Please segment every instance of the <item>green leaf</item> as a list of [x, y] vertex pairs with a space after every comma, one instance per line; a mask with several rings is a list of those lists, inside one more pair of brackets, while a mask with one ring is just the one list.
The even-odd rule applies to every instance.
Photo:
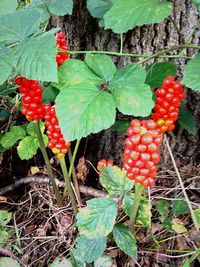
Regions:
[[17, 64], [16, 68], [19, 73], [29, 79], [33, 79], [43, 81], [52, 81], [57, 82], [57, 67], [55, 58], [57, 52], [54, 35], [51, 32], [51, 35], [44, 34], [34, 38], [30, 38], [15, 48], [15, 52], [17, 57]]
[[2, 138], [1, 141], [1, 145], [5, 148], [9, 148], [13, 146], [17, 141], [23, 138], [26, 134], [25, 130], [20, 126], [13, 126], [10, 131], [5, 134]]
[[96, 133], [104, 129], [108, 128], [114, 123], [116, 114], [115, 105], [112, 97], [110, 93], [103, 91], [99, 91], [95, 85], [85, 84], [78, 84], [64, 87], [56, 99], [56, 111], [59, 121], [60, 126], [63, 134], [66, 140], [71, 140], [79, 139], [88, 135], [92, 133]]
[[183, 223], [180, 219], [176, 218], [175, 217], [172, 221], [172, 228], [175, 232], [179, 234], [186, 233], [187, 231], [187, 230], [183, 224]]
[[7, 257], [2, 257], [0, 260], [0, 267], [20, 267], [21, 265], [15, 260], [11, 258]]
[[87, 0], [87, 7], [90, 13], [93, 17], [100, 18], [100, 19], [103, 18], [104, 14], [110, 9], [112, 5], [116, 0]]
[[73, 267], [71, 263], [68, 259], [64, 258], [56, 258], [52, 264], [51, 263], [50, 267]]
[[48, 4], [49, 11], [53, 14], [59, 16], [63, 16], [67, 14], [72, 14], [73, 2], [72, 0], [52, 0], [50, 4]]
[[81, 208], [79, 212], [76, 217], [77, 217], [77, 224], [80, 234], [89, 237], [99, 237], [106, 236], [112, 231], [115, 221], [117, 214], [117, 204], [113, 199], [105, 198], [94, 198], [92, 199], [87, 201], [87, 207], [83, 208]]
[[186, 130], [187, 132], [188, 130], [188, 133], [192, 134], [196, 134], [198, 129], [197, 130], [197, 125], [194, 115], [183, 105], [181, 105], [180, 108], [179, 113], [179, 117], [178, 121], [182, 128]]
[[71, 259], [73, 266], [78, 267], [86, 267], [85, 261], [79, 254], [77, 250], [72, 250], [74, 251], [70, 251], [70, 254], [72, 258]]
[[43, 93], [42, 95], [43, 103], [46, 104], [53, 102], [56, 98], [59, 93], [59, 90], [51, 85], [47, 86], [49, 87], [43, 87]]
[[[34, 122], [30, 122], [27, 126], [26, 129], [27, 133], [32, 136], [34, 137], [38, 137], [37, 136], [35, 128], [35, 124]], [[40, 129], [43, 135], [45, 128], [44, 122], [40, 121], [39, 126], [40, 124]]]
[[117, 0], [113, 5], [109, 11], [104, 15], [105, 25], [106, 30], [110, 28], [116, 33], [122, 33], [134, 28], [136, 26], [141, 26], [147, 24], [157, 23], [163, 20], [170, 15], [172, 9], [172, 5], [168, 1], [162, 0], [164, 1], [156, 0]]
[[101, 237], [89, 238], [86, 236], [80, 236], [77, 241], [77, 249], [76, 249], [79, 255], [80, 256], [88, 263], [90, 263], [98, 259], [103, 253], [106, 247], [107, 238], [105, 237]]
[[8, 110], [4, 109], [0, 109], [0, 123], [4, 122], [5, 121], [9, 118], [11, 114]]
[[195, 208], [194, 213], [196, 217], [196, 219], [198, 223], [198, 224], [200, 228], [200, 209], [196, 209]]
[[183, 265], [182, 263], [181, 267], [190, 267], [190, 263], [189, 259], [185, 259], [187, 260], [184, 260]]
[[[150, 212], [149, 203], [148, 199], [147, 199], [144, 197], [142, 197], [139, 205], [138, 212], [136, 219], [136, 223], [141, 225], [145, 227], [148, 227], [149, 223], [150, 216], [151, 216]], [[133, 193], [128, 193], [130, 194], [126, 194], [124, 197], [122, 205], [125, 212], [128, 216], [131, 216], [132, 208], [133, 207], [134, 195]]]
[[100, 176], [100, 181], [104, 188], [112, 195], [118, 195], [122, 196], [132, 189], [134, 182], [130, 180], [127, 178], [125, 170], [121, 170], [119, 167], [115, 166], [109, 166], [105, 168], [104, 167], [102, 173]]
[[111, 130], [118, 131], [126, 131], [130, 126], [130, 121], [128, 120], [119, 120], [121, 121], [117, 121], [111, 126]]
[[64, 86], [82, 83], [91, 84], [95, 84], [97, 85], [103, 83], [103, 80], [90, 70], [87, 66], [85, 62], [79, 60], [73, 59], [69, 59], [63, 63], [61, 67], [58, 68], [58, 84], [54, 85], [61, 90]]
[[36, 156], [37, 151], [39, 147], [39, 144], [37, 138], [33, 136], [26, 136], [25, 138], [21, 140], [17, 148], [18, 154], [21, 160], [26, 160], [31, 159], [35, 154]]
[[200, 10], [200, 0], [192, 0], [192, 2], [197, 8], [199, 12]]
[[162, 63], [157, 63], [152, 65], [148, 70], [146, 79], [145, 83], [152, 87], [153, 88], [157, 88], [161, 86], [165, 78], [170, 75], [175, 76], [176, 76], [176, 70], [177, 68], [175, 63], [169, 62], [160, 62]]
[[199, 66], [200, 62], [200, 52], [198, 55], [193, 58], [193, 59], [189, 61], [185, 67], [184, 74], [182, 82], [184, 85], [196, 91], [200, 92], [200, 70]]
[[115, 66], [115, 65], [110, 57], [106, 55], [94, 55], [90, 53], [87, 53], [86, 56], [85, 61], [89, 68], [101, 78], [106, 82], [110, 81], [114, 76], [117, 70]]
[[112, 262], [113, 264], [112, 258], [108, 256], [105, 255], [99, 258], [99, 259], [94, 262], [94, 267], [111, 267], [113, 266]]
[[186, 214], [189, 212], [189, 208], [186, 201], [182, 199], [174, 199], [172, 202], [172, 206], [173, 204], [172, 208], [173, 214], [177, 216], [177, 215], [181, 215]]
[[4, 42], [7, 44], [11, 44], [16, 42], [20, 42], [24, 41], [27, 37], [36, 32], [39, 28], [40, 22], [40, 18], [41, 14], [35, 9], [32, 9], [28, 10], [20, 10], [13, 13], [0, 16], [0, 42]]
[[136, 260], [137, 260], [137, 249], [136, 240], [132, 233], [130, 231], [125, 225], [121, 224], [116, 224], [114, 227], [113, 231], [113, 235], [116, 243], [121, 250], [122, 250], [128, 255], [132, 257]]
[[11, 48], [2, 48], [4, 49], [0, 49], [0, 70], [1, 68], [0, 77], [0, 84], [2, 84], [9, 76], [15, 64], [15, 56]]
[[170, 218], [168, 217], [164, 219], [163, 224], [164, 228], [168, 230], [169, 231], [173, 231], [172, 226], [172, 222]]
[[158, 212], [162, 217], [166, 217], [168, 216], [169, 208], [169, 203], [165, 200], [163, 199], [159, 201], [156, 206], [156, 209]]
[[17, 6], [17, 0], [1, 0], [0, 5], [0, 15], [14, 12], [16, 10]]
[[0, 210], [0, 227], [4, 227], [8, 224], [12, 217], [12, 213], [5, 210]]

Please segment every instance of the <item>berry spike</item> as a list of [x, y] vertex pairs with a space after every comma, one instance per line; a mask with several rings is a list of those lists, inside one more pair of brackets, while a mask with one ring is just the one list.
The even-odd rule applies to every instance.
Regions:
[[154, 109], [154, 112], [152, 113], [152, 117], [155, 122], [156, 122], [161, 132], [165, 132], [172, 131], [175, 127], [175, 123], [178, 118], [179, 108], [181, 104], [181, 100], [186, 96], [183, 90], [183, 86], [180, 82], [176, 82], [173, 76], [169, 76], [164, 79], [164, 80], [161, 88], [158, 88], [155, 93], [156, 95], [156, 101]]
[[[68, 51], [69, 49], [69, 48], [66, 41], [65, 37], [64, 32], [60, 32], [55, 35], [56, 43], [57, 50], [58, 49], [60, 49]], [[64, 61], [66, 61], [69, 57], [70, 55], [65, 53], [59, 52], [58, 54], [57, 52], [56, 59], [57, 65], [60, 66], [62, 65]]]
[[160, 162], [160, 156], [159, 149], [162, 139], [161, 133], [157, 129], [156, 123], [152, 120], [141, 120], [135, 119], [131, 121], [130, 127], [127, 131], [128, 136], [125, 140], [124, 160], [123, 167], [126, 171], [127, 177], [132, 180], [140, 184], [145, 187], [150, 187], [154, 184], [154, 179], [157, 173], [157, 169], [156, 165]]
[[58, 124], [58, 120], [55, 112], [55, 108], [53, 105], [48, 111], [45, 116], [45, 124], [47, 128], [47, 129], [46, 133], [49, 139], [48, 143], [47, 145], [58, 158], [60, 158], [64, 157], [68, 150], [71, 144], [70, 142], [66, 142], [64, 139], [63, 135], [60, 128]]
[[109, 160], [104, 159], [100, 160], [97, 164], [97, 169], [99, 172], [99, 174], [102, 174], [102, 172], [100, 168], [102, 167], [103, 168], [110, 166], [113, 166], [113, 162]]

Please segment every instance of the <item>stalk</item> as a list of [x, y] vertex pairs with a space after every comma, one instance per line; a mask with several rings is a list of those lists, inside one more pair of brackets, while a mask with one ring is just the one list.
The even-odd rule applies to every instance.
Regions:
[[47, 168], [48, 174], [50, 178], [51, 184], [52, 184], [56, 199], [59, 206], [62, 206], [63, 204], [61, 195], [55, 181], [55, 179], [52, 168], [50, 164], [49, 160], [45, 146], [42, 135], [40, 128], [39, 121], [35, 124], [35, 128], [36, 132], [40, 147], [41, 152], [42, 152], [45, 163]]

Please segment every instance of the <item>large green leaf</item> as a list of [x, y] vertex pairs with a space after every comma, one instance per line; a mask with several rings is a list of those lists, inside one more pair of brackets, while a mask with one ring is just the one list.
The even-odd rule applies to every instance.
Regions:
[[180, 108], [179, 113], [179, 117], [178, 121], [182, 128], [183, 128], [189, 132], [191, 134], [196, 134], [197, 132], [197, 124], [194, 116], [185, 106], [181, 105]]
[[98, 84], [96, 85], [103, 83], [103, 80], [99, 77], [87, 67], [86, 63], [82, 61], [74, 59], [69, 59], [63, 63], [61, 67], [59, 67], [58, 72], [58, 84], [54, 85], [60, 89], [60, 90], [64, 87], [68, 85], [79, 84], [79, 83], [94, 84]]
[[4, 49], [0, 49], [0, 70], [1, 68], [0, 77], [0, 84], [2, 84], [9, 76], [15, 64], [15, 56], [11, 48], [2, 48]]
[[93, 17], [100, 18], [102, 18], [106, 12], [110, 9], [112, 5], [116, 0], [87, 0], [87, 7]]
[[73, 267], [71, 263], [68, 259], [64, 258], [56, 258], [52, 264], [51, 263], [50, 267]]
[[[136, 223], [141, 225], [145, 227], [148, 227], [149, 223], [150, 215], [151, 217], [150, 211], [149, 204], [148, 200], [144, 197], [142, 197], [139, 205], [138, 212], [136, 219]], [[125, 212], [128, 216], [131, 216], [132, 209], [133, 205], [134, 197], [134, 193], [128, 193], [130, 194], [126, 194], [124, 197], [122, 205]]]
[[77, 249], [76, 249], [79, 255], [80, 256], [88, 263], [90, 263], [98, 259], [103, 253], [106, 247], [106, 243], [107, 239], [106, 237], [99, 237], [89, 238], [86, 236], [80, 236], [77, 241]]
[[188, 63], [185, 67], [184, 74], [183, 78], [182, 83], [188, 87], [196, 91], [200, 92], [200, 67], [199, 69], [200, 61], [200, 53], [191, 60]]
[[45, 34], [38, 37], [32, 38], [27, 39], [26, 41], [19, 45], [15, 48], [15, 52], [17, 57], [17, 64], [16, 68], [19, 73], [29, 79], [33, 79], [43, 81], [53, 81], [57, 82], [57, 66], [55, 58], [57, 52], [55, 43], [55, 39], [53, 33], [49, 34]]
[[134, 258], [135, 259], [137, 259], [137, 249], [136, 240], [132, 233], [130, 231], [125, 225], [121, 224], [116, 224], [114, 227], [113, 231], [113, 235], [116, 243], [121, 250], [122, 250], [128, 255]]
[[112, 130], [117, 131], [126, 131], [130, 126], [130, 121], [128, 120], [117, 120], [111, 127]]
[[49, 11], [53, 14], [59, 16], [64, 16], [66, 14], [72, 14], [73, 2], [72, 0], [52, 0], [50, 4], [48, 4]]
[[59, 93], [59, 90], [51, 85], [50, 85], [46, 87], [43, 86], [43, 90], [42, 99], [44, 104], [50, 103], [54, 101]]
[[89, 237], [99, 237], [106, 236], [112, 231], [115, 221], [117, 214], [117, 204], [113, 199], [105, 198], [94, 198], [92, 199], [87, 201], [87, 207], [83, 208], [80, 209], [78, 214], [77, 215], [77, 224], [80, 234]]
[[80, 256], [78, 251], [76, 250], [72, 250], [71, 249], [70, 254], [72, 258], [71, 259], [73, 266], [74, 267], [86, 267], [86, 264], [84, 259]]
[[17, 0], [1, 0], [0, 3], [0, 15], [14, 12], [16, 10], [18, 3], [17, 5]]
[[1, 145], [5, 148], [9, 148], [13, 146], [17, 141], [23, 138], [26, 134], [25, 130], [20, 126], [13, 126], [10, 131], [5, 134], [1, 139]]
[[152, 65], [148, 70], [146, 79], [146, 83], [150, 86], [154, 88], [157, 88], [161, 86], [164, 79], [169, 75], [176, 76], [176, 64], [171, 62], [160, 62], [162, 63], [157, 63]]
[[132, 189], [134, 183], [130, 180], [127, 178], [126, 173], [125, 171], [116, 166], [109, 166], [105, 168], [103, 168], [102, 173], [100, 176], [100, 181], [104, 188], [112, 195], [118, 195], [122, 196]]
[[137, 64], [133, 63], [129, 63], [128, 65], [122, 68], [118, 71], [113, 79], [110, 83], [109, 87], [112, 92], [113, 97], [115, 101], [116, 105], [120, 112], [128, 115], [141, 116], [148, 116], [150, 113], [154, 105], [152, 98], [153, 95], [149, 87], [144, 83], [146, 76], [146, 72], [142, 67]]
[[192, 2], [195, 6], [196, 4], [196, 6], [199, 12], [200, 10], [200, 0], [192, 0]]
[[21, 265], [15, 260], [9, 257], [2, 257], [0, 260], [0, 267], [21, 267]]
[[32, 9], [28, 10], [20, 10], [13, 13], [0, 16], [0, 42], [4, 42], [7, 44], [24, 41], [27, 37], [34, 33], [39, 29], [40, 21], [41, 14], [35, 9]]
[[114, 76], [117, 70], [116, 69], [115, 65], [110, 57], [106, 55], [94, 55], [90, 53], [87, 53], [85, 60], [85, 61], [89, 68], [106, 82], [110, 81]]
[[172, 5], [168, 1], [162, 0], [164, 1], [156, 0], [117, 0], [113, 5], [109, 11], [104, 15], [105, 25], [105, 29], [111, 28], [114, 32], [119, 33], [126, 32], [136, 26], [140, 26], [146, 24], [156, 23], [161, 21], [165, 19], [165, 18], [169, 16], [172, 10]]
[[178, 215], [187, 214], [189, 212], [189, 208], [187, 202], [185, 200], [181, 199], [174, 199], [172, 202], [172, 206], [173, 204], [172, 208], [173, 214], [177, 216]]
[[25, 138], [21, 140], [17, 148], [18, 154], [21, 160], [26, 160], [30, 159], [36, 154], [39, 147], [38, 139], [36, 137], [32, 136], [26, 136]]
[[105, 255], [99, 258], [99, 259], [94, 262], [94, 267], [111, 267], [113, 266], [113, 262], [111, 257]]
[[96, 133], [104, 129], [108, 128], [114, 123], [116, 114], [115, 105], [112, 97], [110, 93], [103, 91], [99, 91], [95, 85], [89, 84], [77, 84], [75, 85], [68, 86], [62, 89], [56, 100], [56, 111], [59, 121], [60, 126], [63, 134], [66, 140], [72, 140], [79, 139], [88, 135], [92, 133]]

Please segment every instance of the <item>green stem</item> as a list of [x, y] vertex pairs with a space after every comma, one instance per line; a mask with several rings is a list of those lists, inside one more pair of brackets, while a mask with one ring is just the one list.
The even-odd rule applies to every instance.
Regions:
[[120, 36], [120, 54], [123, 54], [123, 33], [121, 33]]
[[143, 186], [140, 186], [142, 185], [136, 183], [135, 186], [135, 192], [133, 204], [129, 223], [129, 228], [132, 233], [133, 233], [134, 229], [134, 226], [138, 210], [143, 190]]
[[78, 211], [76, 200], [72, 187], [69, 175], [67, 169], [66, 164], [64, 156], [63, 158], [60, 158], [60, 165], [62, 170], [66, 185], [65, 186], [66, 189], [69, 195], [72, 205], [74, 211], [74, 215], [78, 214], [77, 213], [77, 209]]
[[[74, 165], [73, 166], [72, 171], [72, 175], [74, 186], [78, 200], [80, 206], [81, 203], [81, 199], [79, 186], [75, 170]], [[72, 153], [70, 147], [68, 151], [68, 156], [70, 164], [71, 166], [72, 158]]]
[[[72, 171], [74, 167], [74, 164], [75, 160], [79, 145], [81, 140], [77, 140], [74, 150], [70, 165], [69, 170], [69, 178], [71, 177]], [[63, 196], [64, 197], [66, 196], [67, 188], [67, 186], [65, 186]]]
[[62, 198], [58, 188], [56, 184], [52, 168], [50, 164], [49, 160], [45, 146], [42, 135], [40, 128], [39, 121], [35, 124], [35, 128], [36, 132], [40, 147], [41, 152], [42, 152], [47, 169], [49, 177], [53, 187], [56, 199], [59, 206], [61, 206], [63, 205], [62, 200]]
[[200, 18], [199, 18], [193, 28], [188, 38], [187, 44], [188, 42], [188, 44], [192, 42], [193, 36], [196, 30], [200, 23]]

